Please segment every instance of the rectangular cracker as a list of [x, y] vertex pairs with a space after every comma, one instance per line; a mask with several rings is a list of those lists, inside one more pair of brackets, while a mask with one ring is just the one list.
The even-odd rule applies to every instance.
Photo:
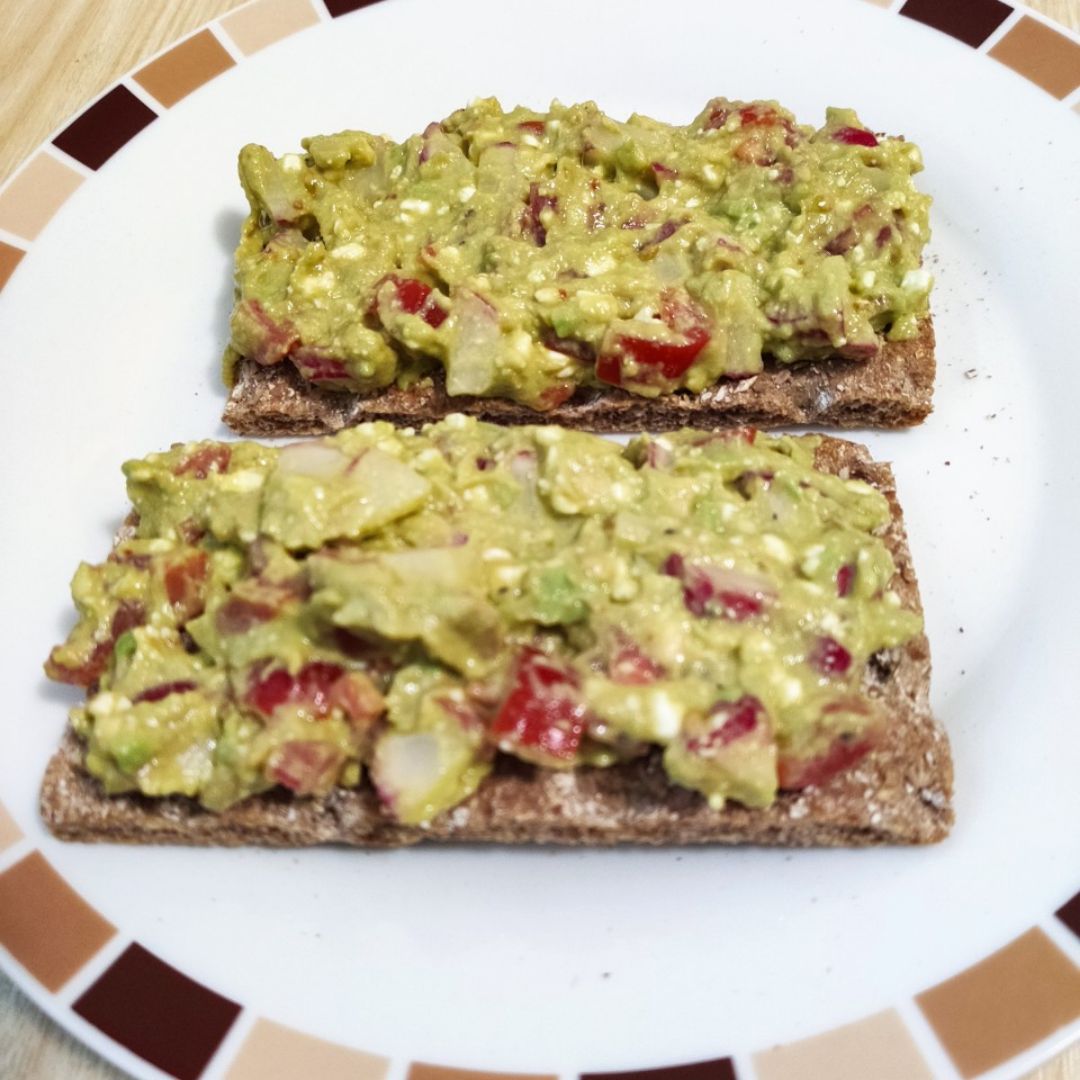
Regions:
[[[927, 639], [922, 635], [870, 663], [865, 689], [880, 701], [889, 724], [884, 742], [858, 765], [817, 789], [782, 794], [768, 809], [750, 809], [730, 802], [722, 811], [711, 810], [700, 794], [669, 783], [657, 754], [607, 769], [543, 770], [500, 755], [495, 769], [472, 797], [423, 828], [399, 825], [384, 815], [367, 780], [356, 790], [337, 789], [323, 798], [298, 798], [279, 791], [253, 798], [215, 815], [186, 798], [152, 799], [136, 795], [108, 796], [81, 766], [81, 744], [70, 729], [48, 766], [41, 793], [41, 814], [52, 833], [65, 840], [206, 845], [297, 847], [332, 843], [366, 847], [397, 847], [424, 841], [614, 845], [752, 844], [786, 846], [856, 846], [929, 843], [943, 839], [952, 825], [952, 763], [947, 739], [929, 709], [930, 660]], [[864, 446], [826, 437], [816, 455], [818, 468], [870, 482], [888, 498], [893, 514], [884, 538], [898, 569], [892, 585], [906, 607], [921, 611], [917, 584], [890, 467], [873, 461]]]
[[722, 382], [696, 396], [683, 391], [650, 399], [615, 388], [580, 389], [569, 401], [543, 414], [506, 399], [448, 396], [440, 378], [404, 390], [392, 387], [370, 396], [321, 389], [301, 378], [289, 360], [267, 368], [247, 359], [240, 361], [222, 420], [239, 435], [265, 437], [327, 434], [366, 421], [381, 420], [414, 426], [438, 420], [453, 412], [463, 412], [487, 421], [506, 424], [549, 423], [598, 432], [661, 431], [690, 426], [708, 428], [742, 423], [765, 427], [796, 424], [815, 424], [846, 427], [902, 428], [920, 423], [930, 413], [935, 369], [933, 324], [927, 317], [915, 338], [902, 342], [886, 342], [875, 358], [864, 362], [832, 357], [816, 362], [785, 365], [769, 361], [763, 372], [740, 380]]

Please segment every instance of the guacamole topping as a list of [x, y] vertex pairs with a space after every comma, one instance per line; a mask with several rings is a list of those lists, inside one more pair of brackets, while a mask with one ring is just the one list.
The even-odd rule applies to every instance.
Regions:
[[87, 701], [71, 717], [86, 746], [85, 765], [110, 793], [189, 796], [214, 811], [278, 785], [304, 797], [371, 780], [389, 815], [421, 824], [470, 796], [503, 752], [542, 768], [607, 767], [647, 754], [659, 755], [672, 782], [696, 790], [719, 810], [728, 798], [756, 808], [769, 805], [779, 791], [821, 783], [865, 754], [882, 734], [884, 719], [862, 680], [871, 657], [920, 633], [921, 623], [890, 588], [895, 566], [880, 535], [891, 517], [887, 499], [864, 482], [814, 470], [815, 437], [769, 437], [747, 429], [638, 438], [627, 446], [555, 427], [500, 428], [455, 415], [418, 433], [371, 423], [324, 439], [271, 448], [251, 443], [181, 445], [123, 466], [138, 524], [101, 565], [81, 565], [71, 585], [80, 620], [45, 666], [50, 677], [88, 688]]
[[783, 363], [834, 355], [871, 362], [885, 340], [909, 339], [926, 313], [931, 277], [921, 267], [929, 200], [912, 185], [922, 160], [915, 144], [872, 134], [850, 109], [829, 109], [822, 129], [803, 126], [775, 102], [734, 102], [717, 98], [685, 127], [636, 116], [619, 123], [588, 103], [536, 112], [483, 99], [400, 143], [354, 130], [302, 140], [304, 151], [277, 158], [263, 146], [248, 145], [240, 153], [240, 177], [251, 207], [236, 256], [236, 298], [225, 365], [227, 382], [240, 355], [266, 365], [290, 360], [303, 377], [323, 387], [363, 392], [411, 384], [441, 369], [449, 394], [508, 397], [542, 412], [563, 402], [580, 387], [618, 386], [641, 396], [702, 389], [762, 370], [764, 353]]

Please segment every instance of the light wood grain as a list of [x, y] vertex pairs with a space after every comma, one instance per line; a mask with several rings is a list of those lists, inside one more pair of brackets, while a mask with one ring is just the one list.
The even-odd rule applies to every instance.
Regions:
[[[0, 72], [4, 72], [0, 108], [0, 181], [71, 115], [139, 62], [195, 28], [235, 6], [235, 0], [52, 0], [0, 0]], [[124, 1075], [72, 1039], [27, 1000], [4, 975], [0, 973], [0, 1077], [11, 1080], [120, 1080]], [[1026, 1080], [1080, 1080], [1080, 1043], [1030, 1075]], [[1033, 5], [1060, 22], [1080, 28], [1080, 0], [1039, 0]]]

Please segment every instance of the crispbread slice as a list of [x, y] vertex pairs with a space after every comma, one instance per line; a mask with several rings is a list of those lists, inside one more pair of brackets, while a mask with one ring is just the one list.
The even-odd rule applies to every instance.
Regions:
[[[41, 812], [52, 833], [65, 840], [224, 845], [306, 846], [333, 843], [370, 847], [402, 846], [423, 840], [581, 845], [641, 844], [662, 845], [715, 843], [799, 846], [857, 846], [941, 841], [952, 825], [952, 764], [947, 738], [929, 710], [930, 657], [926, 637], [920, 635], [902, 648], [876, 658], [868, 668], [866, 690], [881, 701], [890, 723], [883, 744], [854, 768], [820, 788], [782, 794], [771, 807], [759, 811], [733, 804], [714, 812], [699, 794], [669, 783], [656, 755], [608, 769], [542, 770], [503, 756], [475, 795], [424, 828], [397, 825], [383, 814], [373, 790], [365, 783], [356, 790], [338, 789], [325, 798], [296, 798], [280, 791], [251, 799], [217, 815], [184, 798], [109, 797], [81, 767], [81, 747], [70, 729], [47, 769], [41, 795]], [[918, 589], [889, 466], [871, 461], [865, 447], [826, 437], [817, 454], [817, 465], [825, 470], [866, 480], [888, 496], [893, 514], [885, 539], [898, 568], [893, 584], [906, 606], [920, 611]]]
[[856, 361], [833, 357], [819, 362], [785, 365], [770, 362], [762, 373], [744, 379], [721, 383], [697, 395], [681, 392], [650, 399], [615, 388], [579, 390], [568, 402], [542, 414], [514, 402], [495, 398], [450, 397], [439, 377], [405, 390], [392, 387], [371, 396], [323, 390], [301, 378], [289, 360], [266, 368], [246, 359], [241, 362], [222, 418], [237, 434], [262, 437], [324, 434], [367, 421], [380, 420], [412, 425], [436, 421], [453, 412], [464, 412], [484, 420], [503, 424], [550, 423], [597, 432], [656, 431], [738, 424], [771, 427], [794, 424], [895, 428], [919, 424], [930, 412], [935, 369], [933, 325], [929, 317], [922, 322], [918, 336], [906, 342], [888, 342], [871, 361]]

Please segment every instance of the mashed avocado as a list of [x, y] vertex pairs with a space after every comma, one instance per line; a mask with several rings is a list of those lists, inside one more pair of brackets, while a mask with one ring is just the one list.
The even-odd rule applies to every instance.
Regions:
[[407, 823], [424, 822], [469, 796], [501, 751], [544, 768], [605, 767], [648, 753], [659, 754], [672, 781], [701, 792], [718, 809], [728, 799], [765, 807], [778, 791], [822, 782], [863, 755], [881, 734], [883, 719], [861, 686], [869, 658], [918, 634], [921, 621], [890, 591], [894, 565], [879, 535], [891, 516], [885, 498], [863, 482], [814, 470], [815, 437], [768, 437], [748, 429], [639, 438], [628, 446], [553, 427], [502, 429], [454, 415], [418, 434], [372, 423], [320, 440], [271, 449], [251, 443], [182, 445], [123, 466], [138, 525], [99, 566], [81, 565], [71, 587], [81, 620], [45, 665], [51, 677], [87, 687], [88, 700], [72, 717], [86, 744], [86, 767], [111, 792], [187, 795], [215, 811], [277, 784], [304, 796], [357, 785], [366, 770], [388, 811]]
[[541, 411], [557, 406], [581, 386], [615, 385], [650, 397], [683, 388], [693, 391], [761, 370], [765, 353], [783, 363], [832, 355], [871, 361], [884, 340], [910, 339], [926, 310], [931, 278], [921, 267], [929, 201], [912, 183], [922, 164], [916, 145], [872, 134], [851, 110], [831, 109], [821, 130], [803, 126], [775, 103], [714, 100], [687, 126], [672, 126], [639, 115], [618, 123], [589, 102], [539, 113], [486, 98], [401, 143], [353, 131], [303, 140], [305, 152], [276, 158], [264, 147], [249, 144], [240, 154], [240, 177], [251, 207], [236, 257], [237, 295], [225, 365], [227, 380], [238, 355], [269, 365], [289, 359], [306, 379], [326, 387], [365, 392], [413, 382], [441, 368], [450, 394], [508, 397]]

